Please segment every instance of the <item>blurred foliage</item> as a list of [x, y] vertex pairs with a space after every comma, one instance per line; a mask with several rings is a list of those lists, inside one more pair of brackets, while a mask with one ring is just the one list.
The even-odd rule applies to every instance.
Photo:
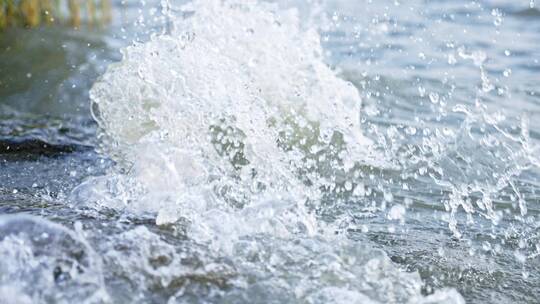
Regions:
[[22, 27], [31, 28], [43, 25], [48, 25], [58, 23], [67, 23], [74, 27], [80, 27], [83, 23], [90, 26], [106, 24], [111, 21], [111, 5], [110, 0], [0, 0], [0, 30], [10, 27]]

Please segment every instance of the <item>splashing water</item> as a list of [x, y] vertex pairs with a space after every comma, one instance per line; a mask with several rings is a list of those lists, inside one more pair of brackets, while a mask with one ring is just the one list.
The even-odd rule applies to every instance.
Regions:
[[[165, 288], [180, 284], [181, 289], [169, 297], [170, 302], [203, 297], [211, 301], [304, 301], [310, 303], [333, 302], [337, 303], [370, 302], [461, 303], [461, 296], [452, 290], [439, 292], [427, 298], [421, 295], [421, 281], [417, 274], [401, 272], [383, 252], [348, 240], [333, 223], [318, 216], [328, 193], [352, 193], [351, 182], [358, 177], [357, 171], [366, 164], [389, 165], [375, 154], [374, 144], [360, 132], [360, 97], [356, 88], [341, 78], [324, 63], [319, 33], [301, 22], [295, 9], [284, 10], [275, 5], [241, 1], [196, 1], [180, 8], [181, 13], [190, 17], [173, 19], [170, 33], [153, 37], [150, 42], [129, 47], [123, 51], [123, 61], [112, 66], [91, 91], [94, 115], [101, 128], [102, 150], [116, 160], [118, 165], [110, 174], [87, 181], [72, 192], [74, 201], [100, 209], [110, 208], [140, 215], [153, 213], [159, 226], [186, 224], [186, 235], [194, 247], [204, 266], [185, 266], [182, 255], [144, 228], [129, 231], [112, 243], [125, 242], [127, 258], [115, 250], [110, 250], [111, 264], [138, 273], [141, 286], [150, 294], [155, 283]], [[131, 267], [148, 260], [148, 267]], [[133, 247], [141, 239], [144, 247]], [[163, 261], [156, 267], [151, 260]]]
[[[196, 216], [218, 210], [228, 212], [244, 206], [252, 208], [256, 201], [282, 201], [275, 208], [287, 210], [291, 201], [298, 205], [295, 212], [305, 213], [302, 206], [306, 200], [317, 202], [321, 198], [320, 187], [341, 182], [357, 163], [369, 161], [370, 143], [360, 132], [359, 121], [361, 100], [355, 87], [338, 77], [323, 61], [317, 32], [311, 29], [302, 29], [295, 10], [279, 11], [276, 6], [215, 1], [202, 3], [196, 2], [182, 9], [196, 12], [191, 18], [176, 20], [172, 34], [155, 37], [151, 42], [125, 49], [123, 62], [111, 68], [91, 91], [95, 115], [103, 130], [104, 142], [103, 149], [121, 163], [126, 173], [98, 179], [90, 183], [104, 184], [112, 177], [116, 186], [130, 189], [95, 202], [115, 207], [125, 206], [128, 210], [158, 212], [158, 221], [174, 221], [180, 216]], [[307, 231], [315, 232], [311, 219], [302, 224]]]
[[[400, 303], [464, 303], [460, 293], [445, 286], [457, 286], [463, 295], [505, 303], [513, 299], [534, 302], [536, 276], [534, 263], [540, 254], [534, 172], [539, 166], [535, 121], [509, 107], [493, 112], [493, 105], [510, 98], [520, 86], [508, 84], [521, 70], [515, 66], [495, 69], [483, 35], [461, 45], [455, 38], [446, 38], [448, 20], [459, 23], [465, 14], [462, 6], [444, 2], [432, 5], [421, 2], [420, 16], [430, 15], [430, 7], [442, 8], [443, 17], [426, 17], [433, 30], [416, 23], [415, 3], [407, 4], [407, 14], [396, 0], [393, 8], [368, 1], [290, 2], [200, 0], [178, 7], [170, 1], [160, 1], [164, 22], [147, 43], [137, 43], [122, 50], [122, 60], [110, 67], [91, 89], [92, 113], [99, 126], [99, 152], [115, 161], [106, 174], [88, 178], [70, 194], [68, 215], [56, 216], [53, 207], [36, 206], [70, 227], [73, 217], [85, 222], [85, 232], [78, 221], [73, 232], [51, 223], [30, 217], [0, 219], [0, 249], [10, 262], [0, 263], [0, 298], [13, 298], [20, 302], [157, 302]], [[465, 3], [466, 11], [481, 11], [479, 22], [494, 29], [494, 39], [500, 39], [517, 14], [533, 20], [536, 10], [510, 14], [507, 8]], [[329, 50], [351, 54], [352, 62], [336, 65], [353, 71], [330, 68]], [[521, 50], [496, 45], [505, 60], [518, 58]], [[499, 297], [508, 287], [523, 290], [510, 297]], [[520, 278], [507, 282], [508, 268]], [[393, 63], [372, 66], [364, 72], [355, 71], [388, 60]], [[359, 63], [364, 51], [370, 54], [364, 65]], [[348, 15], [346, 11], [366, 12], [364, 16]], [[24, 195], [25, 188], [13, 191], [11, 196]], [[108, 166], [104, 160], [99, 171], [83, 175], [95, 175]], [[384, 7], [381, 14], [369, 10]], [[32, 285], [48, 291], [41, 294]], [[23, 261], [32, 261], [27, 270]]]

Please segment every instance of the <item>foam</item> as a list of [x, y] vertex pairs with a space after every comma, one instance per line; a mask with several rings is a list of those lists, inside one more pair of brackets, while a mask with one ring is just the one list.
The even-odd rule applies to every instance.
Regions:
[[[72, 200], [87, 206], [120, 210], [137, 215], [153, 215], [160, 226], [188, 222], [187, 236], [211, 256], [205, 263], [210, 265], [216, 256], [232, 261], [232, 290], [219, 293], [218, 301], [241, 298], [251, 294], [264, 300], [280, 298], [319, 302], [330, 297], [340, 304], [370, 299], [374, 302], [422, 302], [421, 281], [418, 273], [406, 273], [397, 268], [384, 253], [336, 235], [333, 223], [321, 219], [315, 211], [327, 194], [323, 189], [339, 192], [354, 173], [354, 167], [376, 160], [382, 162], [360, 130], [361, 101], [358, 90], [325, 64], [318, 31], [302, 22], [296, 9], [281, 9], [276, 5], [251, 1], [210, 1], [193, 1], [179, 10], [184, 18], [175, 16], [173, 7], [168, 13], [172, 26], [168, 34], [155, 36], [147, 43], [134, 45], [124, 49], [122, 61], [111, 66], [90, 92], [94, 116], [100, 127], [101, 149], [118, 163], [108, 175], [90, 179], [73, 191]], [[125, 237], [143, 242], [143, 247], [159, 241], [147, 231], [139, 230], [127, 233]], [[165, 267], [162, 279], [168, 282], [177, 275], [174, 268]], [[189, 298], [190, 290], [182, 288], [170, 301]], [[450, 302], [461, 303], [461, 296], [446, 291]], [[121, 259], [129, 270], [138, 262]], [[143, 249], [139, 254], [136, 260], [145, 260]], [[159, 247], [172, 252], [168, 245], [160, 243]], [[304, 277], [294, 275], [310, 268]], [[202, 296], [195, 291], [191, 296]]]

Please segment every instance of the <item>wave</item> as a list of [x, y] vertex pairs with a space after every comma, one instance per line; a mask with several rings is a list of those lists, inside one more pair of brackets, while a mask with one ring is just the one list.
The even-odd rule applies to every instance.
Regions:
[[[299, 202], [321, 200], [320, 188], [344, 183], [356, 165], [378, 160], [371, 147], [370, 141], [362, 135], [359, 124], [361, 100], [355, 87], [337, 76], [324, 62], [318, 32], [313, 28], [303, 28], [295, 9], [280, 10], [276, 5], [238, 2], [204, 1], [184, 6], [181, 10], [195, 12], [191, 17], [175, 19], [172, 33], [155, 37], [148, 43], [135, 45], [124, 50], [124, 58], [119, 64], [112, 66], [91, 91], [94, 114], [102, 130], [103, 150], [117, 161], [126, 174], [114, 174], [89, 183], [127, 183], [132, 191], [125, 207], [132, 210], [166, 213], [169, 218], [179, 210], [188, 207], [196, 214], [222, 207], [236, 209], [270, 197]], [[113, 206], [121, 204], [116, 193], [98, 203]]]
[[[350, 240], [344, 236], [338, 223], [319, 215], [325, 207], [325, 197], [343, 194], [360, 196], [363, 189], [355, 189], [358, 169], [367, 164], [385, 167], [392, 167], [374, 148], [374, 143], [362, 134], [360, 126], [361, 97], [355, 86], [339, 77], [325, 62], [317, 29], [302, 21], [296, 9], [254, 1], [208, 1], [195, 1], [176, 10], [182, 17], [175, 17], [173, 8], [169, 13], [171, 27], [167, 34], [155, 36], [147, 43], [133, 45], [123, 50], [123, 60], [111, 66], [90, 92], [94, 116], [100, 127], [101, 150], [118, 163], [109, 174], [88, 180], [73, 191], [72, 198], [78, 205], [117, 210], [137, 215], [153, 215], [159, 227], [186, 225], [186, 235], [192, 243], [205, 249], [196, 252], [204, 265], [218, 265], [219, 272], [193, 270], [187, 274], [191, 278], [197, 273], [210, 280], [192, 279], [169, 298], [171, 302], [199, 297], [218, 302], [258, 298], [262, 301], [304, 301], [310, 303], [332, 302], [339, 303], [362, 302], [463, 303], [461, 296], [453, 290], [444, 290], [427, 297], [421, 294], [422, 281], [417, 273], [407, 273], [396, 267], [383, 252]], [[132, 254], [124, 257], [112, 247], [110, 256], [120, 268], [119, 272], [141, 278], [142, 288], [150, 292], [158, 281], [165, 289], [185, 280], [186, 272], [179, 272], [181, 259], [163, 240], [144, 229], [134, 229], [112, 241], [131, 248]], [[140, 267], [138, 261], [154, 261], [153, 250], [159, 250], [158, 261], [164, 254], [169, 262], [157, 267], [151, 263]]]

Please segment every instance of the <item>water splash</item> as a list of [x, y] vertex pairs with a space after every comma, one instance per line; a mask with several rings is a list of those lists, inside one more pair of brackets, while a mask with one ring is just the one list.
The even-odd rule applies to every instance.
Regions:
[[126, 206], [158, 211], [164, 206], [158, 202], [170, 201], [168, 205], [178, 205], [178, 196], [185, 196], [188, 192], [197, 197], [195, 205], [202, 206], [201, 200], [211, 204], [223, 200], [237, 208], [276, 191], [289, 196], [295, 201], [318, 200], [322, 179], [327, 177], [326, 183], [335, 184], [358, 163], [370, 160], [370, 142], [360, 133], [359, 120], [361, 100], [355, 87], [340, 78], [324, 63], [318, 33], [312, 29], [302, 29], [295, 10], [280, 11], [276, 5], [266, 5], [263, 11], [255, 3], [243, 4], [233, 2], [225, 4], [216, 1], [204, 4], [196, 2], [181, 9], [196, 12], [191, 18], [176, 20], [175, 28], [183, 30], [154, 38], [151, 42], [126, 48], [122, 63], [109, 69], [100, 82], [96, 83], [91, 93], [95, 116], [103, 131], [104, 150], [125, 167], [127, 174], [115, 177], [138, 185], [142, 196], [158, 194], [161, 198], [147, 197], [152, 203], [137, 204], [144, 198], [134, 199]]
[[[219, 265], [218, 269], [229, 269], [205, 283], [190, 278], [169, 300], [173, 302], [204, 295], [211, 301], [244, 300], [296, 299], [314, 304], [332, 298], [337, 303], [356, 301], [429, 303], [435, 301], [462, 303], [461, 295], [447, 289], [429, 297], [422, 296], [419, 275], [398, 270], [383, 252], [355, 243], [338, 232], [346, 229], [319, 215], [327, 207], [324, 202], [328, 195], [348, 195], [360, 192], [358, 171], [367, 164], [379, 167], [392, 166], [373, 148], [373, 142], [362, 135], [360, 128], [360, 97], [356, 88], [338, 76], [325, 62], [317, 30], [301, 23], [297, 10], [254, 1], [217, 1], [195, 1], [178, 9], [167, 6], [168, 13], [179, 11], [187, 18], [173, 17], [170, 34], [153, 37], [150, 42], [129, 47], [123, 51], [123, 61], [112, 66], [91, 91], [94, 117], [101, 127], [102, 150], [119, 163], [108, 175], [89, 180], [74, 190], [72, 198], [76, 203], [101, 209], [109, 208], [139, 215], [148, 214], [155, 216], [157, 225], [163, 227], [185, 223], [187, 237], [207, 252], [202, 265]], [[134, 240], [145, 239], [143, 248], [130, 250], [134, 256], [126, 257], [113, 249], [109, 257], [124, 271], [138, 271], [144, 286], [161, 285], [165, 288], [187, 276], [215, 277], [212, 272], [176, 266], [182, 256], [143, 228], [126, 233], [119, 241], [129, 247]], [[157, 260], [166, 262], [139, 268], [137, 261]], [[224, 258], [231, 263], [216, 263]]]

